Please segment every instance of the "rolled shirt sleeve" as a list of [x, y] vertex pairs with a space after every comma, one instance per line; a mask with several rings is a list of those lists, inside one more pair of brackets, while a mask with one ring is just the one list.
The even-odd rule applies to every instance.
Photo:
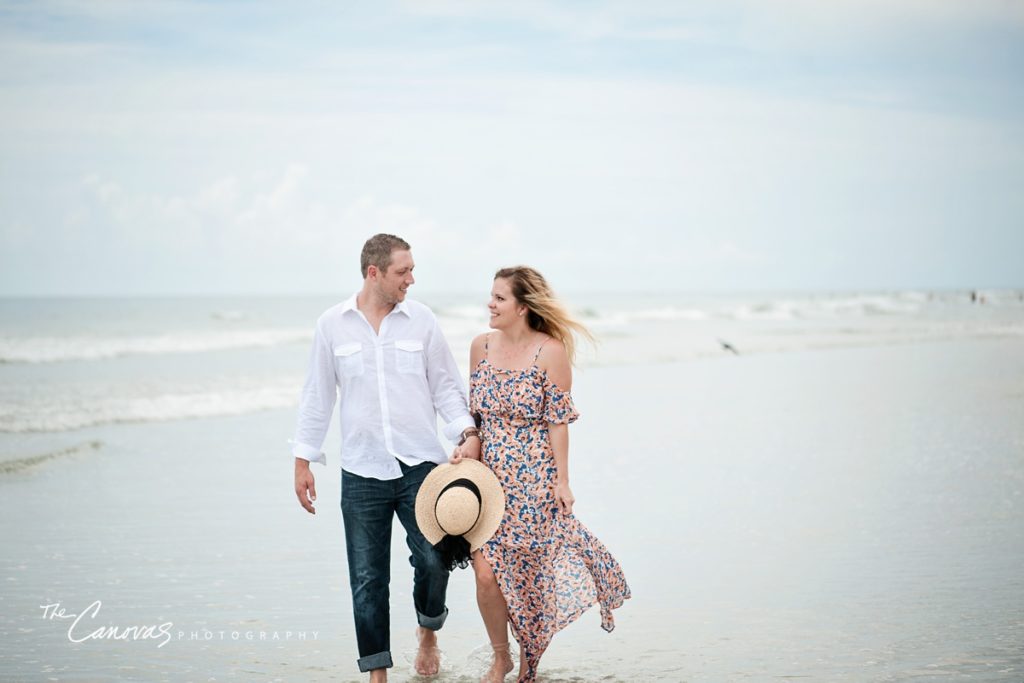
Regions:
[[442, 430], [446, 438], [453, 443], [457, 443], [465, 429], [476, 426], [469, 412], [465, 388], [461, 380], [457, 365], [439, 325], [435, 317], [430, 331], [426, 348], [426, 364], [427, 378], [435, 409], [443, 422]]

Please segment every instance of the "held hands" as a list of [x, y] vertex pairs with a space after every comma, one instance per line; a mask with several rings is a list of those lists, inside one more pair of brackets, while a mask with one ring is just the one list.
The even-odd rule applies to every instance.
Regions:
[[555, 499], [559, 507], [565, 515], [571, 514], [575, 498], [567, 482], [560, 481], [555, 484], [554, 493]]
[[449, 460], [450, 464], [456, 464], [464, 459], [480, 460], [480, 448], [481, 444], [478, 436], [469, 436], [462, 444], [455, 447]]
[[295, 458], [295, 473], [294, 482], [295, 492], [302, 507], [311, 514], [315, 514], [315, 510], [313, 504], [316, 500], [315, 481], [313, 474], [310, 470], [308, 461], [300, 458]]

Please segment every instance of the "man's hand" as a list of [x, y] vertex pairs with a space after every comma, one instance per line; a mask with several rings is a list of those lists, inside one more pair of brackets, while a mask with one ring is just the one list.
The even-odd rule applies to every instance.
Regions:
[[457, 464], [465, 457], [465, 453], [462, 444], [454, 448], [452, 453], [449, 459], [449, 464]]
[[477, 436], [470, 436], [465, 442], [455, 448], [449, 459], [449, 463], [456, 464], [464, 459], [480, 460], [481, 456], [481, 442]]
[[315, 510], [313, 504], [316, 500], [315, 481], [309, 466], [309, 461], [296, 457], [295, 460], [295, 475], [294, 479], [295, 491], [300, 504], [305, 510], [311, 514], [315, 514]]

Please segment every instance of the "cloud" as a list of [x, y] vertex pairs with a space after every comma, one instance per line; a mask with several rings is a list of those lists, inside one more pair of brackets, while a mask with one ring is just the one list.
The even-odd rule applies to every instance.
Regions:
[[[994, 3], [780, 2], [768, 3], [413, 3], [302, 13], [256, 3], [241, 21], [237, 6], [166, 2], [152, 15], [130, 3], [21, 5], [1, 32], [9, 60], [0, 60], [1, 144], [0, 203], [6, 207], [0, 234], [5, 286], [53, 288], [90, 279], [86, 254], [112, 274], [139, 263], [133, 287], [174, 288], [174, 270], [188, 268], [196, 288], [334, 290], [339, 273], [355, 273], [353, 252], [375, 230], [401, 234], [412, 242], [425, 280], [463, 286], [514, 260], [549, 268], [567, 282], [624, 284], [673, 275], [645, 272], [646, 244], [657, 243], [668, 265], [688, 257], [693, 288], [718, 276], [698, 263], [740, 264], [754, 284], [781, 268], [799, 278], [811, 254], [840, 253], [867, 261], [880, 234], [892, 234], [891, 268], [871, 276], [890, 281], [920, 263], [916, 244], [958, 255], [956, 235], [981, 224], [990, 232], [974, 261], [1003, 264], [1013, 250], [1021, 206], [1014, 191], [1024, 172], [1021, 72], [1002, 67], [1022, 51], [1006, 42], [1020, 33], [1019, 11]], [[982, 30], [1002, 20], [1002, 34]], [[787, 255], [777, 244], [800, 245]]]
[[[275, 186], [264, 192], [255, 192], [247, 206], [229, 216], [229, 220], [233, 225], [260, 233], [272, 233], [276, 227], [281, 227], [283, 220], [293, 220], [298, 217], [304, 217], [303, 224], [318, 213], [311, 200], [303, 194], [303, 183], [308, 174], [308, 168], [301, 163], [288, 163], [281, 178]], [[234, 178], [222, 179], [206, 193], [214, 197], [219, 197], [230, 202], [229, 207], [233, 209], [238, 197], [238, 188]]]
[[[320, 180], [306, 165], [291, 162], [270, 182], [259, 184], [232, 176], [220, 177], [185, 194], [128, 191], [122, 182], [91, 174], [81, 180], [84, 201], [66, 211], [62, 241], [76, 240], [78, 254], [83, 260], [100, 259], [102, 252], [117, 250], [119, 260], [145, 265], [158, 289], [173, 279], [178, 264], [188, 262], [190, 270], [201, 275], [218, 272], [235, 287], [286, 291], [335, 290], [341, 262], [346, 264], [339, 273], [346, 282], [358, 280], [357, 256], [364, 240], [378, 231], [400, 235], [413, 244], [419, 272], [431, 274], [436, 287], [452, 278], [443, 277], [450, 268], [467, 273], [465, 266], [473, 263], [496, 242], [504, 247], [512, 243], [514, 232], [506, 223], [483, 240], [467, 240], [464, 234], [443, 226], [421, 208], [397, 202], [383, 202], [368, 194], [343, 203], [329, 201], [311, 189], [311, 182]], [[3, 238], [14, 246], [25, 238], [9, 222]], [[291, 273], [301, 269], [303, 277], [293, 279]]]
[[570, 41], [688, 42], [723, 45], [741, 45], [746, 49], [798, 43], [819, 49], [839, 41], [846, 46], [869, 39], [892, 39], [895, 34], [927, 27], [953, 32], [996, 26], [1024, 27], [1024, 4], [997, 0], [966, 2], [959, 0], [841, 0], [720, 0], [713, 3], [682, 3], [673, 1], [568, 3], [517, 1], [473, 2], [469, 0], [442, 0], [405, 3], [406, 12], [441, 18], [499, 22], [524, 27]]
[[727, 240], [718, 243], [710, 250], [704, 254], [703, 260], [741, 265], [758, 264], [765, 263], [768, 259], [767, 255], [758, 251], [738, 245], [732, 241]]

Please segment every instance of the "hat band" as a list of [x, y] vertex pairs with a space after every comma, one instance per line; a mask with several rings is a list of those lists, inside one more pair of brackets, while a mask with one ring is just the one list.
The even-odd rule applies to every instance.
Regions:
[[465, 478], [461, 478], [453, 481], [444, 487], [435, 499], [434, 516], [439, 527], [447, 535], [452, 535], [441, 523], [437, 515], [437, 506], [446, 491], [456, 487], [462, 487], [467, 489], [474, 494], [478, 503], [477, 515], [473, 522], [469, 527], [469, 530], [473, 529], [479, 520], [483, 508], [482, 499], [479, 489], [473, 481]]

